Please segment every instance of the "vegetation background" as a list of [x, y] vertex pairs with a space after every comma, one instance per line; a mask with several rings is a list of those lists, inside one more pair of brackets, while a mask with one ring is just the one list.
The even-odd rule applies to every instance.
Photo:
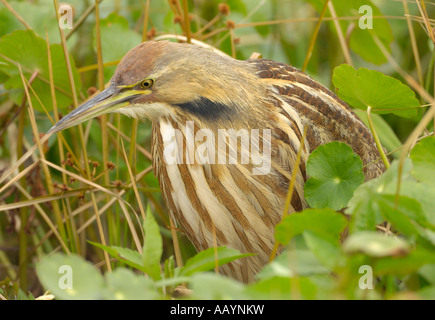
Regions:
[[[434, 2], [421, 0], [215, 0], [69, 1], [72, 10], [72, 29], [59, 29], [58, 19], [66, 24], [69, 12], [56, 0], [13, 1], [1, 0], [0, 21], [0, 299], [58, 298], [118, 299], [123, 298], [168, 299], [180, 283], [193, 288], [192, 298], [358, 299], [435, 298], [435, 209], [434, 74]], [[284, 218], [277, 228], [276, 242], [288, 248], [260, 273], [256, 283], [245, 285], [219, 275], [217, 266], [242, 256], [231, 248], [216, 248], [197, 254], [182, 232], [170, 221], [151, 167], [150, 145], [151, 125], [114, 114], [98, 118], [45, 141], [43, 135], [59, 117], [66, 114], [97, 91], [103, 89], [126, 52], [142, 41], [168, 39], [178, 41], [180, 36], [207, 44], [239, 59], [259, 56], [287, 63], [304, 71], [340, 95], [377, 134], [388, 155], [382, 160], [391, 166], [381, 178], [363, 184], [358, 173], [354, 173], [338, 159], [318, 165], [321, 171], [350, 181], [351, 189], [342, 184], [332, 193], [315, 188], [311, 200], [313, 209]], [[319, 151], [331, 158], [352, 154], [344, 146], [330, 145]], [[60, 284], [60, 265], [71, 266], [74, 273], [74, 289], [68, 289], [68, 278]], [[339, 235], [347, 228], [350, 236], [342, 242]], [[344, 210], [351, 217], [345, 220], [339, 210]], [[340, 204], [328, 202], [331, 197], [341, 200]], [[327, 178], [320, 184], [327, 186], [332, 182]], [[374, 20], [367, 20], [371, 12]]]

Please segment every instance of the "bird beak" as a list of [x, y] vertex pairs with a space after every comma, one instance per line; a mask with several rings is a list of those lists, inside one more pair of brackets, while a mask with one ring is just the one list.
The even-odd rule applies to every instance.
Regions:
[[126, 106], [130, 105], [133, 99], [141, 95], [149, 93], [147, 90], [143, 91], [132, 90], [130, 88], [119, 86], [110, 86], [65, 116], [50, 129], [46, 134], [52, 134], [77, 125], [81, 123], [101, 115], [109, 113]]

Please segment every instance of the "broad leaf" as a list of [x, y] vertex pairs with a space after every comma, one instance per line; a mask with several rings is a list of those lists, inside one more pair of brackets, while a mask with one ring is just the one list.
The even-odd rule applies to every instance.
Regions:
[[396, 204], [396, 195], [383, 195], [379, 197], [379, 204], [380, 210], [387, 221], [391, 222], [393, 227], [402, 234], [410, 237], [411, 236], [423, 235], [423, 228], [430, 227], [429, 221], [427, 221], [420, 204], [417, 200], [403, 196], [399, 196], [399, 199]]
[[338, 95], [350, 105], [356, 108], [365, 110], [370, 106], [373, 112], [381, 114], [392, 113], [404, 117], [413, 117], [418, 115], [417, 109], [420, 105], [419, 101], [416, 99], [415, 94], [410, 88], [398, 80], [394, 78], [377, 71], [364, 68], [360, 68], [356, 70], [351, 66], [343, 64], [334, 69], [333, 75], [332, 79]]
[[36, 267], [37, 274], [39, 279], [45, 288], [50, 290], [53, 295], [58, 299], [82, 300], [93, 299], [101, 299], [104, 286], [104, 278], [94, 266], [77, 255], [65, 255], [57, 253], [52, 255], [43, 257]]
[[315, 274], [326, 274], [330, 272], [328, 268], [324, 266], [310, 250], [304, 249], [290, 250], [292, 249], [287, 249], [279, 255], [272, 262], [268, 264], [257, 274], [257, 278], [262, 280], [275, 277], [281, 277], [290, 278], [300, 276], [307, 276]]
[[347, 224], [346, 218], [341, 214], [329, 209], [307, 209], [303, 211], [291, 214], [285, 217], [276, 227], [275, 237], [278, 242], [286, 246], [293, 237], [306, 231], [311, 231], [317, 234], [322, 235], [330, 239], [334, 239], [338, 240], [342, 231], [343, 231]]
[[[387, 60], [382, 52], [378, 47], [373, 38], [375, 34], [385, 47], [389, 50], [390, 45], [394, 39], [392, 31], [388, 21], [382, 14], [381, 10], [370, 0], [328, 0], [331, 1], [338, 17], [355, 17], [355, 19], [349, 20], [339, 20], [342, 32], [349, 37], [349, 44], [351, 49], [365, 60], [378, 65], [387, 62]], [[322, 9], [325, 1], [321, 0], [309, 0], [319, 13]], [[335, 34], [336, 32], [335, 24], [331, 21], [328, 25]], [[331, 17], [329, 9], [326, 14], [326, 17]]]
[[142, 274], [136, 274], [131, 270], [124, 268], [118, 268], [112, 272], [105, 275], [107, 284], [107, 288], [104, 293], [104, 298], [111, 300], [147, 300], [156, 299], [160, 297], [151, 279]]
[[[103, 60], [105, 63], [110, 62], [115, 62], [121, 59], [128, 51], [142, 42], [142, 39], [140, 35], [129, 27], [127, 19], [115, 13], [111, 13], [107, 18], [100, 20], [102, 50]], [[105, 81], [109, 81], [112, 76], [116, 68], [116, 64], [115, 66], [109, 66], [104, 68], [104, 73]], [[96, 51], [95, 29], [94, 31], [94, 50]]]
[[343, 244], [343, 249], [346, 254], [362, 253], [368, 256], [377, 258], [394, 256], [394, 257], [407, 255], [410, 251], [410, 245], [404, 240], [400, 238], [391, 236], [373, 231], [363, 231], [352, 234], [348, 237]]
[[[192, 298], [204, 300], [218, 300], [241, 299], [245, 300], [249, 298], [244, 292], [245, 288], [245, 285], [231, 278], [225, 277], [221, 275], [212, 273], [201, 273], [193, 276], [190, 281], [192, 288]], [[217, 305], [216, 308], [221, 307], [221, 310], [225, 307]], [[218, 310], [216, 314], [221, 314]], [[216, 309], [212, 310], [216, 313]]]
[[339, 266], [342, 266], [344, 263], [344, 257], [340, 249], [338, 241], [332, 241], [328, 238], [320, 235], [311, 231], [304, 231], [303, 235], [305, 242], [308, 247], [321, 263], [327, 267], [332, 271]]
[[221, 247], [213, 248], [213, 247], [198, 253], [187, 261], [184, 267], [180, 270], [179, 275], [182, 276], [186, 276], [191, 275], [198, 272], [208, 271], [212, 270], [216, 267], [241, 258], [254, 255], [252, 254], [242, 254], [237, 250], [230, 248], [225, 247]]
[[318, 289], [316, 285], [310, 277], [299, 277], [296, 279], [275, 276], [277, 277], [266, 278], [249, 286], [246, 291], [254, 299], [271, 300], [305, 299], [309, 300], [317, 298]]
[[397, 257], [393, 256], [380, 259], [377, 261], [375, 267], [376, 273], [381, 275], [386, 274], [394, 274], [403, 275], [410, 274], [416, 271], [424, 265], [433, 264], [435, 263], [435, 255], [433, 250], [427, 250], [422, 248], [418, 248], [407, 255], [403, 257]]
[[[49, 75], [47, 45], [45, 40], [39, 37], [31, 30], [25, 31], [16, 31], [10, 34], [5, 35], [0, 40], [0, 70], [10, 77], [4, 84], [6, 89], [10, 89], [10, 95], [17, 104], [21, 104], [24, 93], [23, 84], [20, 75], [18, 65], [19, 64], [26, 79], [29, 80], [33, 73], [38, 72], [37, 78], [32, 82], [32, 86], [44, 106], [48, 111], [52, 110], [52, 100], [49, 83], [50, 76]], [[53, 75], [56, 92], [56, 97], [59, 108], [65, 108], [72, 103], [72, 95], [70, 87], [66, 63], [62, 47], [57, 44], [52, 44], [50, 48], [53, 70]], [[80, 93], [81, 87], [81, 83], [78, 71], [74, 63], [74, 59], [70, 55], [71, 66], [76, 90]], [[30, 93], [33, 107], [38, 110], [43, 110], [40, 104], [33, 94]]]
[[[397, 188], [398, 166], [399, 162], [395, 161], [391, 165], [389, 169], [380, 176], [361, 185], [357, 188], [348, 204], [348, 208], [345, 209], [346, 214], [352, 215], [350, 226], [350, 233], [365, 230], [375, 230], [375, 226], [383, 222], [383, 218], [379, 208], [378, 200], [380, 194], [394, 194]], [[412, 162], [408, 160], [405, 162], [402, 174], [402, 181], [409, 179]]]
[[413, 162], [412, 175], [422, 182], [434, 184], [435, 182], [435, 136], [430, 136], [425, 138], [418, 142], [412, 150], [410, 156]]
[[323, 208], [328, 207], [335, 210], [339, 210], [345, 207], [352, 196], [355, 189], [364, 182], [364, 175], [362, 171], [363, 164], [359, 156], [354, 153], [351, 147], [343, 143], [333, 142], [328, 144], [322, 145], [312, 152], [307, 162], [306, 172], [310, 177], [307, 181], [304, 187], [305, 195], [307, 201], [311, 207], [318, 208]]

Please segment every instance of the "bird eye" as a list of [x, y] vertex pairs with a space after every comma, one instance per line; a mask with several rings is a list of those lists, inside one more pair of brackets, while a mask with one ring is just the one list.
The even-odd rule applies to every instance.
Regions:
[[154, 83], [155, 82], [151, 79], [147, 79], [143, 80], [140, 84], [140, 87], [143, 89], [147, 89], [151, 88]]

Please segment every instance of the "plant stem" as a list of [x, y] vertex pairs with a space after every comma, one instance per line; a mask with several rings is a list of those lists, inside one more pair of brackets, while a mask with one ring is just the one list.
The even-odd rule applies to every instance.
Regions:
[[190, 20], [189, 16], [188, 5], [187, 0], [183, 0], [183, 5], [184, 19], [185, 31], [187, 39], [187, 43], [191, 43], [191, 37]]
[[142, 34], [142, 42], [145, 42], [147, 39], [147, 32], [149, 16], [149, 8], [150, 0], [146, 0], [145, 6], [144, 9], [144, 18]]
[[311, 37], [309, 46], [302, 69], [304, 73], [306, 69], [309, 61], [311, 57], [314, 47], [320, 28], [322, 22], [325, 14], [328, 7], [329, 0], [325, 0], [325, 2], [314, 30], [312, 37]]
[[[19, 246], [19, 268], [18, 273], [20, 281], [19, 284], [21, 289], [25, 292], [27, 291], [27, 266], [28, 238], [27, 234], [28, 214], [28, 208], [23, 208], [20, 212], [20, 217]], [[18, 130], [17, 143], [17, 158], [20, 159], [23, 155], [23, 148], [24, 130], [26, 119], [26, 113], [24, 109], [22, 109], [19, 118]], [[21, 186], [26, 189], [26, 179], [23, 177], [20, 181]], [[19, 170], [22, 171], [23, 169], [23, 165], [21, 165]]]
[[[77, 108], [79, 106], [77, 94], [68, 51], [65, 36], [63, 31], [59, 26], [59, 29], [64, 56], [67, 68], [69, 82], [73, 99], [74, 108]], [[92, 180], [88, 157], [86, 149], [86, 145], [84, 137], [82, 125], [78, 125], [79, 136], [81, 145], [83, 152], [84, 163], [88, 180]], [[95, 197], [95, 194], [92, 192], [90, 193], [93, 204], [94, 209], [94, 213], [96, 217], [97, 225], [101, 242], [103, 245], [107, 245], [101, 221], [98, 210], [98, 208]], [[108, 253], [104, 250], [104, 256], [107, 268], [110, 273], [111, 268], [110, 259]], [[58, 0], [53, 0], [56, 13], [59, 20], [59, 7]]]
[[345, 38], [336, 14], [333, 3], [330, 0], [328, 3], [329, 10], [333, 19], [333, 22], [336, 28], [340, 44], [347, 64], [352, 65], [353, 65], [349, 49], [346, 42]]
[[[281, 221], [288, 215], [288, 211], [290, 207], [295, 184], [296, 180], [296, 176], [299, 171], [299, 165], [304, 147], [304, 142], [306, 137], [307, 131], [307, 126], [304, 126], [304, 128], [302, 138], [300, 142], [300, 145], [293, 168], [291, 179], [289, 183], [289, 186], [285, 203], [284, 207], [284, 211], [282, 216]], [[274, 246], [271, 253], [269, 260], [269, 262], [272, 262], [275, 258], [279, 246], [279, 242], [275, 240]]]
[[383, 162], [386, 168], [388, 169], [390, 165], [387, 157], [380, 142], [380, 141], [374, 126], [373, 123], [371, 116], [371, 111], [372, 107], [368, 106], [367, 109], [367, 115], [370, 129], [374, 138], [377, 148], [381, 156]]

